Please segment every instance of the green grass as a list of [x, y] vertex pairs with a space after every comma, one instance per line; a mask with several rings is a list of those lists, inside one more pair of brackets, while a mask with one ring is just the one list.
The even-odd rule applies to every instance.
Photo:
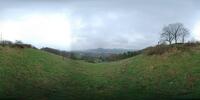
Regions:
[[28, 48], [22, 49], [4, 47], [0, 47], [0, 99], [8, 99], [31, 100], [140, 100], [161, 99], [165, 100], [172, 99], [196, 99], [200, 98], [200, 52], [199, 48], [185, 51], [175, 51], [161, 55], [156, 55], [148, 56], [143, 54], [127, 59], [115, 62], [103, 63], [89, 63], [82, 61], [78, 61], [67, 59], [62, 60], [62, 57], [38, 50]]

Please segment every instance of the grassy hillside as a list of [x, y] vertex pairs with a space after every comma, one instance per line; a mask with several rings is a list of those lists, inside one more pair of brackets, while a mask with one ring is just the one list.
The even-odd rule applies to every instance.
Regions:
[[200, 47], [198, 46], [185, 50], [173, 49], [169, 52], [166, 52], [160, 55], [147, 55], [146, 53], [127, 59], [116, 62], [104, 63], [87, 63], [83, 61], [77, 61], [63, 58], [49, 53], [34, 49], [27, 48], [23, 49], [16, 48], [0, 47], [0, 99], [18, 100], [138, 100], [161, 99], [165, 100], [172, 99], [196, 99], [200, 98]]

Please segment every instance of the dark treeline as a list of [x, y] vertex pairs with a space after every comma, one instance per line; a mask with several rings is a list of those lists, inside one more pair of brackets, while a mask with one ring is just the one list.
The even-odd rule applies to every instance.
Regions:
[[71, 53], [69, 52], [56, 49], [47, 47], [43, 47], [45, 48], [41, 48], [41, 50], [45, 51], [58, 55], [69, 58], [71, 55]]
[[130, 51], [119, 54], [112, 54], [112, 55], [107, 57], [106, 60], [107, 61], [116, 61], [129, 58], [140, 54], [142, 53], [142, 50], [137, 50], [139, 51]]
[[4, 40], [0, 41], [0, 46], [6, 47], [5, 46], [20, 48], [31, 48], [38, 49], [30, 44], [23, 43], [22, 41], [17, 40], [14, 42], [7, 40]]

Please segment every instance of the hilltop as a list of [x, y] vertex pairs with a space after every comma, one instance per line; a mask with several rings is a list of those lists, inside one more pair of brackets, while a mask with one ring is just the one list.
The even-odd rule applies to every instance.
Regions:
[[200, 51], [200, 44], [177, 44], [170, 46], [161, 46], [151, 47], [143, 50], [143, 53], [133, 57], [115, 62], [95, 63], [90, 63], [78, 60], [67, 59], [62, 59], [62, 57], [43, 51], [36, 49], [30, 48], [4, 47], [0, 47], [0, 99], [21, 100], [123, 100], [147, 100], [162, 99], [166, 100], [177, 99], [199, 99], [200, 97]]

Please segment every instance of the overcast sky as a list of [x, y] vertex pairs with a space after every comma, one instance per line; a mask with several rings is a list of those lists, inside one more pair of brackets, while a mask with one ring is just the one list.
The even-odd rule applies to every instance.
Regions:
[[162, 27], [168, 24], [173, 23], [179, 22], [183, 23], [186, 27], [190, 29], [192, 39], [200, 40], [200, 0], [0, 0], [0, 31], [3, 35], [3, 39], [14, 41], [17, 40], [22, 40], [23, 42], [32, 44], [38, 47], [51, 47], [59, 49], [70, 50], [90, 49], [95, 48], [116, 48], [139, 49], [149, 46], [157, 44]]

